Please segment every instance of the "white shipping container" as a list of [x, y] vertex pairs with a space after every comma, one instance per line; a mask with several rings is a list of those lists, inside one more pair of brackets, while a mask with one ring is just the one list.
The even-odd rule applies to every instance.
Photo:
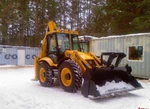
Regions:
[[0, 65], [16, 65], [21, 66], [28, 65], [32, 65], [34, 64], [34, 60], [33, 60], [35, 56], [38, 56], [40, 49], [41, 48], [34, 47], [30, 47], [16, 46], [0, 45]]
[[122, 64], [127, 64], [127, 63], [132, 66], [132, 74], [138, 77], [143, 77], [150, 78], [150, 33], [141, 33], [139, 34], [134, 34], [124, 35], [112, 36], [104, 37], [97, 39], [95, 39], [91, 40], [90, 45], [90, 50], [98, 56], [103, 52], [124, 52], [127, 56], [123, 60], [121, 63]]

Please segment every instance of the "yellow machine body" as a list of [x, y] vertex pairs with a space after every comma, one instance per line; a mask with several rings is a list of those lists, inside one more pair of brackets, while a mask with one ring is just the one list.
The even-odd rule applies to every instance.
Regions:
[[[65, 30], [57, 29], [56, 25], [54, 22], [50, 21], [48, 24], [47, 31], [45, 36], [42, 41], [41, 52], [40, 50], [39, 56], [34, 58], [35, 77], [34, 80], [39, 80], [40, 84], [43, 86], [52, 86], [55, 77], [58, 81], [59, 81], [60, 85], [65, 91], [70, 92], [75, 92], [79, 89], [81, 88], [82, 94], [86, 97], [92, 96], [95, 97], [106, 97], [114, 95], [118, 95], [116, 94], [126, 91], [134, 90], [142, 87], [131, 74], [132, 69], [131, 68], [131, 67], [127, 65], [123, 67], [118, 66], [122, 58], [123, 59], [126, 55], [123, 53], [115, 53], [111, 52], [102, 54], [100, 58], [94, 55], [94, 53], [90, 52], [86, 53], [82, 52], [80, 46], [80, 42], [78, 38], [78, 33], [77, 31], [69, 30]], [[129, 87], [121, 89], [117, 89], [117, 88], [106, 90], [107, 93], [103, 93], [97, 90], [101, 89], [108, 81], [110, 84], [115, 81], [116, 84], [121, 84], [119, 83], [123, 82]], [[110, 56], [109, 57], [109, 59], [105, 62], [102, 57], [104, 55]], [[116, 64], [112, 65], [111, 63], [114, 58], [117, 58]]]

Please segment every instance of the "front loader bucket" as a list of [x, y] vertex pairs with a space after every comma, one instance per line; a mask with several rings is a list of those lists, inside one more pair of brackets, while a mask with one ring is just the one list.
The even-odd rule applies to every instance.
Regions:
[[141, 84], [129, 73], [128, 72], [126, 68], [124, 67], [118, 68], [120, 67], [116, 67], [116, 68], [98, 68], [94, 70], [89, 72], [90, 76], [85, 77], [82, 88], [81, 89], [83, 96], [87, 97], [98, 98], [102, 98], [109, 97], [122, 94], [122, 93], [142, 88]]

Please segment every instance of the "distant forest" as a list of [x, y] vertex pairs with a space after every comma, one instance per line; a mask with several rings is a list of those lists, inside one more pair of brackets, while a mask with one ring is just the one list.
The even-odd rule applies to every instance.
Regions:
[[106, 36], [111, 35], [128, 34], [133, 33], [150, 32], [150, 0], [0, 0], [0, 45], [11, 45], [24, 46], [39, 47], [40, 40], [44, 37], [48, 21], [52, 20], [56, 23], [59, 28], [66, 28], [76, 30], [78, 30], [80, 35], [92, 35], [98, 37]]

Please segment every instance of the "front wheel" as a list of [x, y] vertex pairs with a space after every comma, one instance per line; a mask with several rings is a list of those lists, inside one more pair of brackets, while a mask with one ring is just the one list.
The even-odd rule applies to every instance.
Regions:
[[82, 79], [81, 71], [79, 67], [76, 63], [71, 60], [65, 60], [60, 66], [58, 70], [59, 74], [59, 75], [58, 77], [60, 86], [66, 91], [69, 92], [75, 92], [81, 87]]
[[45, 87], [49, 87], [52, 86], [53, 82], [54, 82], [53, 77], [52, 69], [51, 68], [47, 63], [43, 62], [40, 63], [38, 74], [39, 78], [39, 80], [40, 84]]

